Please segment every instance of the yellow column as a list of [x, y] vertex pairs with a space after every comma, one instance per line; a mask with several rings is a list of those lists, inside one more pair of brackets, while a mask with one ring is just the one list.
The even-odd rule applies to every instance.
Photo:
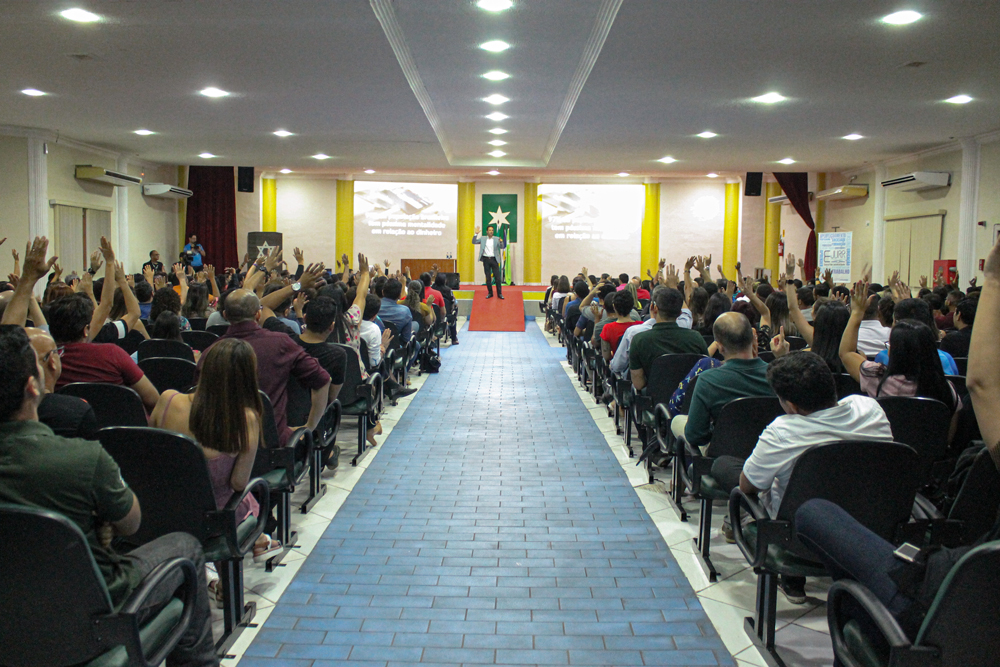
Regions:
[[739, 218], [739, 213], [741, 190], [741, 183], [727, 183], [725, 189], [724, 238], [722, 264], [726, 277], [735, 281], [735, 265], [738, 260]]
[[277, 216], [276, 195], [276, 179], [272, 178], [262, 178], [261, 182], [262, 196], [262, 231], [267, 232], [277, 232], [277, 227], [276, 220]]
[[336, 251], [338, 258], [343, 254], [347, 254], [351, 261], [351, 266], [356, 266], [354, 259], [354, 180], [338, 180], [336, 182]]
[[475, 254], [472, 239], [476, 229], [475, 212], [475, 201], [476, 195], [474, 182], [459, 182], [458, 186], [457, 231], [457, 268], [463, 282], [470, 283], [475, 282]]
[[[764, 248], [764, 268], [771, 270], [772, 281], [776, 280], [782, 271], [779, 265], [778, 247], [780, 236], [781, 214], [781, 205], [767, 203], [765, 213]], [[768, 182], [765, 195], [768, 198], [779, 196], [782, 192], [780, 186], [777, 182]]]
[[523, 280], [525, 284], [541, 283], [541, 230], [542, 226], [540, 212], [538, 205], [538, 184], [525, 182], [524, 187], [524, 218], [522, 243], [524, 259], [524, 276]]
[[655, 273], [659, 258], [660, 202], [660, 183], [646, 183], [645, 188], [645, 204], [641, 232], [640, 264], [638, 275], [645, 276], [645, 269], [651, 269]]

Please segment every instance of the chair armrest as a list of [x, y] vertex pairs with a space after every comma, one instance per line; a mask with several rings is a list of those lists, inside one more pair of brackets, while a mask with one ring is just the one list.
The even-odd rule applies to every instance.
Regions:
[[[116, 623], [105, 624], [102, 631], [109, 640], [111, 635], [124, 631], [133, 637], [117, 637], [118, 642], [124, 645], [129, 657], [129, 664], [144, 667], [155, 667], [163, 663], [189, 626], [195, 603], [198, 583], [197, 573], [193, 561], [178, 557], [162, 562], [143, 578], [138, 587], [129, 595], [118, 614]], [[139, 614], [150, 596], [167, 578], [173, 576], [178, 571], [184, 579], [178, 589], [183, 606], [182, 615], [170, 635], [157, 652], [147, 659], [139, 642], [139, 631], [138, 624]]]
[[932, 521], [945, 519], [945, 517], [932, 502], [918, 492], [915, 496], [914, 501], [912, 514], [914, 519], [921, 520], [927, 520]]
[[669, 451], [671, 428], [672, 417], [670, 416], [666, 404], [660, 403], [654, 407], [654, 426], [656, 439], [660, 446], [662, 451]]
[[[731, 493], [729, 501], [729, 513], [736, 543], [742, 553], [752, 567], [759, 568], [764, 564], [766, 558], [769, 533], [766, 529], [768, 524], [777, 522], [772, 521], [757, 496], [746, 494], [737, 487]], [[744, 527], [741, 515], [741, 509], [745, 509], [751, 516], [757, 527], [756, 549], [752, 551], [744, 533]]]
[[[231, 553], [245, 555], [252, 547], [256, 540], [263, 532], [266, 517], [270, 515], [270, 489], [268, 483], [260, 478], [252, 478], [239, 496], [234, 494], [223, 509], [206, 513], [206, 519], [213, 534], [223, 536]], [[259, 492], [256, 496], [260, 507], [257, 524], [242, 544], [237, 542], [237, 533], [238, 523], [236, 517], [236, 511], [239, 506], [255, 489]]]
[[700, 484], [703, 476], [710, 475], [715, 458], [703, 456], [700, 452], [695, 453], [693, 450], [698, 449], [687, 443], [685, 438], [684, 443], [688, 451], [690, 457], [691, 471], [690, 477], [691, 487], [691, 491], [696, 494], [700, 492]]
[[368, 395], [369, 400], [372, 407], [373, 414], [377, 416], [379, 412], [379, 405], [381, 402], [384, 381], [381, 375], [376, 372], [372, 372], [364, 383], [365, 391]]
[[688, 490], [692, 490], [692, 480], [688, 469], [691, 462], [691, 458], [686, 441], [683, 436], [674, 438], [674, 464], [678, 472], [680, 480]]
[[[911, 649], [911, 643], [895, 619], [878, 599], [862, 584], [849, 580], [841, 580], [834, 583], [829, 590], [827, 604], [828, 623], [835, 656], [844, 667], [863, 667], [863, 664], [851, 655], [844, 637], [843, 627], [852, 618], [842, 614], [841, 610], [845, 602], [852, 601], [854, 610], [859, 606], [878, 630], [889, 646], [891, 653]], [[899, 664], [894, 661], [890, 658], [890, 664]]]

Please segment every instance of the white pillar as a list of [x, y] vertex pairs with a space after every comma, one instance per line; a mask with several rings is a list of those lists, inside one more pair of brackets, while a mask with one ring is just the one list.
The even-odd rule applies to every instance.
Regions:
[[880, 284], [886, 279], [885, 266], [885, 247], [886, 225], [885, 221], [886, 197], [885, 190], [881, 185], [882, 181], [887, 180], [887, 167], [883, 164], [878, 164], [875, 170], [875, 175], [873, 207], [872, 268], [872, 280]]
[[40, 137], [28, 136], [28, 193], [29, 215], [29, 240], [37, 236], [52, 237], [49, 222], [49, 208], [48, 198], [46, 149], [44, 140]]
[[[122, 263], [125, 268], [126, 274], [130, 272], [129, 262], [130, 258], [129, 245], [128, 204], [129, 186], [117, 186], [115, 190], [116, 194], [116, 204], [115, 209], [117, 234], [115, 248], [116, 259]], [[126, 157], [118, 157], [116, 168], [121, 173], [128, 173], [128, 162]]]
[[967, 280], [977, 275], [976, 248], [977, 220], [977, 208], [980, 154], [978, 141], [973, 138], [960, 139], [962, 150], [962, 161], [957, 259], [957, 267], [960, 277]]

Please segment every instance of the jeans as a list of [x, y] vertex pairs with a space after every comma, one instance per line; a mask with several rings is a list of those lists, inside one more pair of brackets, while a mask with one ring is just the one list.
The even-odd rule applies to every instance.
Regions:
[[744, 461], [736, 457], [728, 456], [720, 456], [714, 460], [711, 469], [711, 475], [718, 483], [721, 488], [725, 489], [730, 493], [739, 486], [741, 473], [744, 465]]
[[[125, 556], [133, 565], [140, 577], [144, 577], [162, 562], [177, 557], [189, 559], [194, 563], [197, 579], [194, 602], [194, 607], [189, 626], [165, 662], [168, 667], [204, 667], [220, 665], [215, 651], [205, 572], [205, 562], [201, 544], [192, 535], [178, 532], [166, 535], [134, 549]], [[183, 576], [178, 571], [153, 590], [141, 615], [140, 623], [160, 610], [173, 597], [173, 593], [182, 582]]]
[[502, 295], [502, 280], [500, 267], [496, 259], [491, 257], [484, 257], [482, 261], [484, 269], [488, 294], [492, 297], [493, 291], [492, 287], [495, 282], [498, 295]]

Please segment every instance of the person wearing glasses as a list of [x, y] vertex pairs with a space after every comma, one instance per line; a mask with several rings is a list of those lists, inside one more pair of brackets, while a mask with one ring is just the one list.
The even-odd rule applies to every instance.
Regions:
[[38, 408], [39, 421], [51, 428], [56, 435], [68, 438], [82, 438], [90, 440], [98, 440], [98, 426], [95, 413], [89, 403], [77, 397], [55, 393], [55, 385], [62, 372], [61, 351], [48, 333], [39, 328], [27, 327], [25, 330], [32, 346], [36, 351], [44, 376], [45, 395]]

